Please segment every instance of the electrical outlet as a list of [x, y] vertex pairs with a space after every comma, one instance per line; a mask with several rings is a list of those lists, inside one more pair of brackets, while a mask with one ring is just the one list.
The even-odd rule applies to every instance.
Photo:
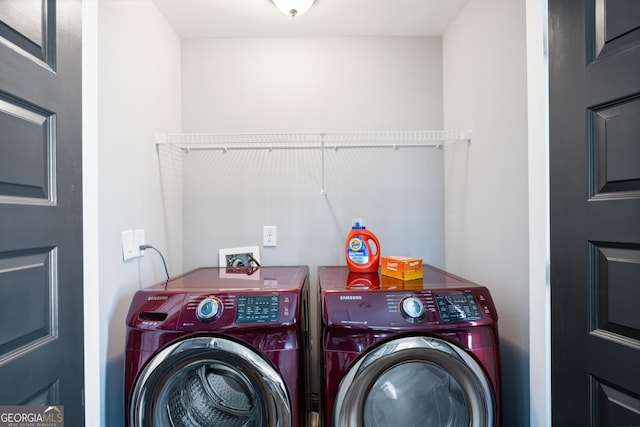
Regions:
[[139, 249], [139, 256], [144, 256], [145, 252], [145, 250], [140, 250], [140, 246], [145, 244], [145, 233], [144, 229], [136, 229], [138, 230], [134, 230], [134, 242], [137, 248]]
[[136, 245], [134, 231], [132, 230], [123, 230], [122, 233], [122, 242], [123, 260], [126, 261], [133, 258], [139, 257], [140, 253], [139, 246]]
[[275, 226], [264, 226], [263, 229], [263, 246], [266, 247], [275, 247], [277, 242], [276, 235], [277, 231], [277, 227]]

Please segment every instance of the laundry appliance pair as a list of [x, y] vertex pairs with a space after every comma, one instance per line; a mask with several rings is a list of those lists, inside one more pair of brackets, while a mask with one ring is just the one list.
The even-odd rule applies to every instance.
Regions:
[[501, 427], [500, 372], [496, 311], [488, 289], [430, 266], [424, 266], [424, 278], [405, 282], [376, 274], [352, 274], [344, 267], [318, 267], [320, 345], [314, 350], [319, 362], [312, 371], [319, 377], [320, 403], [312, 402], [310, 377], [309, 268], [305, 266], [263, 267], [238, 272], [220, 268], [201, 268], [135, 293], [127, 319], [125, 386], [126, 427], [315, 427], [317, 420], [310, 408], [320, 408], [319, 422], [326, 427], [458, 427]]
[[265, 267], [244, 269], [200, 268], [175, 278], [139, 291], [134, 296], [127, 319], [127, 332], [125, 374], [125, 424], [129, 427], [307, 427], [309, 400], [307, 396], [309, 372], [306, 360], [309, 338], [308, 307], [309, 268], [305, 266], [289, 267]]
[[321, 418], [325, 427], [501, 427], [500, 365], [496, 309], [487, 288], [433, 267], [425, 265], [422, 279], [404, 281], [380, 275], [350, 273], [346, 267], [319, 267], [318, 275], [322, 323], [321, 329], [322, 349], [320, 356], [324, 369], [322, 377]]

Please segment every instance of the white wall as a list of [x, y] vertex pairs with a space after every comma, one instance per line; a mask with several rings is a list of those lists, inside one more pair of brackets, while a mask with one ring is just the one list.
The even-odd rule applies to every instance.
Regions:
[[164, 278], [164, 270], [158, 254], [148, 250], [144, 258], [123, 263], [121, 245], [121, 230], [144, 228], [147, 242], [163, 252], [169, 264], [170, 272], [177, 273], [182, 269], [180, 239], [168, 240], [180, 227], [172, 223], [181, 221], [174, 211], [165, 209], [154, 136], [155, 132], [176, 132], [181, 130], [180, 41], [150, 0], [99, 1], [98, 64], [98, 226], [99, 252], [89, 255], [98, 259], [99, 271], [99, 307], [89, 306], [84, 308], [99, 318], [101, 398], [101, 420], [87, 420], [87, 425], [117, 426], [123, 424], [123, 385], [125, 334], [125, 319], [133, 293], [141, 287], [156, 283]]
[[468, 127], [473, 129], [472, 141], [466, 151], [457, 146], [445, 152], [445, 175], [446, 269], [488, 286], [498, 309], [501, 344], [504, 426], [529, 426], [529, 320], [528, 165], [526, 35], [525, 2], [509, 0], [470, 0], [443, 37], [444, 123], [446, 128]]

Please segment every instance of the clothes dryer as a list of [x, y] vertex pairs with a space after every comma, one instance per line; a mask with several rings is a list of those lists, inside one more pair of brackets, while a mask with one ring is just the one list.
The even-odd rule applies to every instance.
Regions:
[[306, 425], [307, 401], [305, 391], [309, 375], [305, 360], [308, 332], [308, 266], [291, 267], [262, 267], [255, 269], [229, 271], [223, 268], [201, 268], [138, 292], [134, 296], [127, 318], [127, 335], [125, 363], [125, 389], [126, 425], [132, 427], [301, 427]]
[[500, 361], [496, 310], [487, 288], [425, 264], [422, 280], [402, 281], [374, 273], [367, 275], [349, 273], [346, 267], [319, 267], [318, 274], [322, 319], [322, 352], [323, 368], [321, 402], [321, 418], [325, 427], [387, 427], [391, 426], [414, 427], [501, 427]]

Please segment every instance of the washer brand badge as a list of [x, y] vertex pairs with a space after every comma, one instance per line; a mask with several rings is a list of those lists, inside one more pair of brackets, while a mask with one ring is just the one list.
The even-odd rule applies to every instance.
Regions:
[[340, 295], [340, 300], [362, 300], [362, 296], [360, 295]]
[[165, 295], [163, 296], [150, 296], [148, 297], [148, 301], [161, 301], [169, 299], [167, 298], [169, 297]]
[[64, 427], [64, 406], [0, 406], [0, 427]]

